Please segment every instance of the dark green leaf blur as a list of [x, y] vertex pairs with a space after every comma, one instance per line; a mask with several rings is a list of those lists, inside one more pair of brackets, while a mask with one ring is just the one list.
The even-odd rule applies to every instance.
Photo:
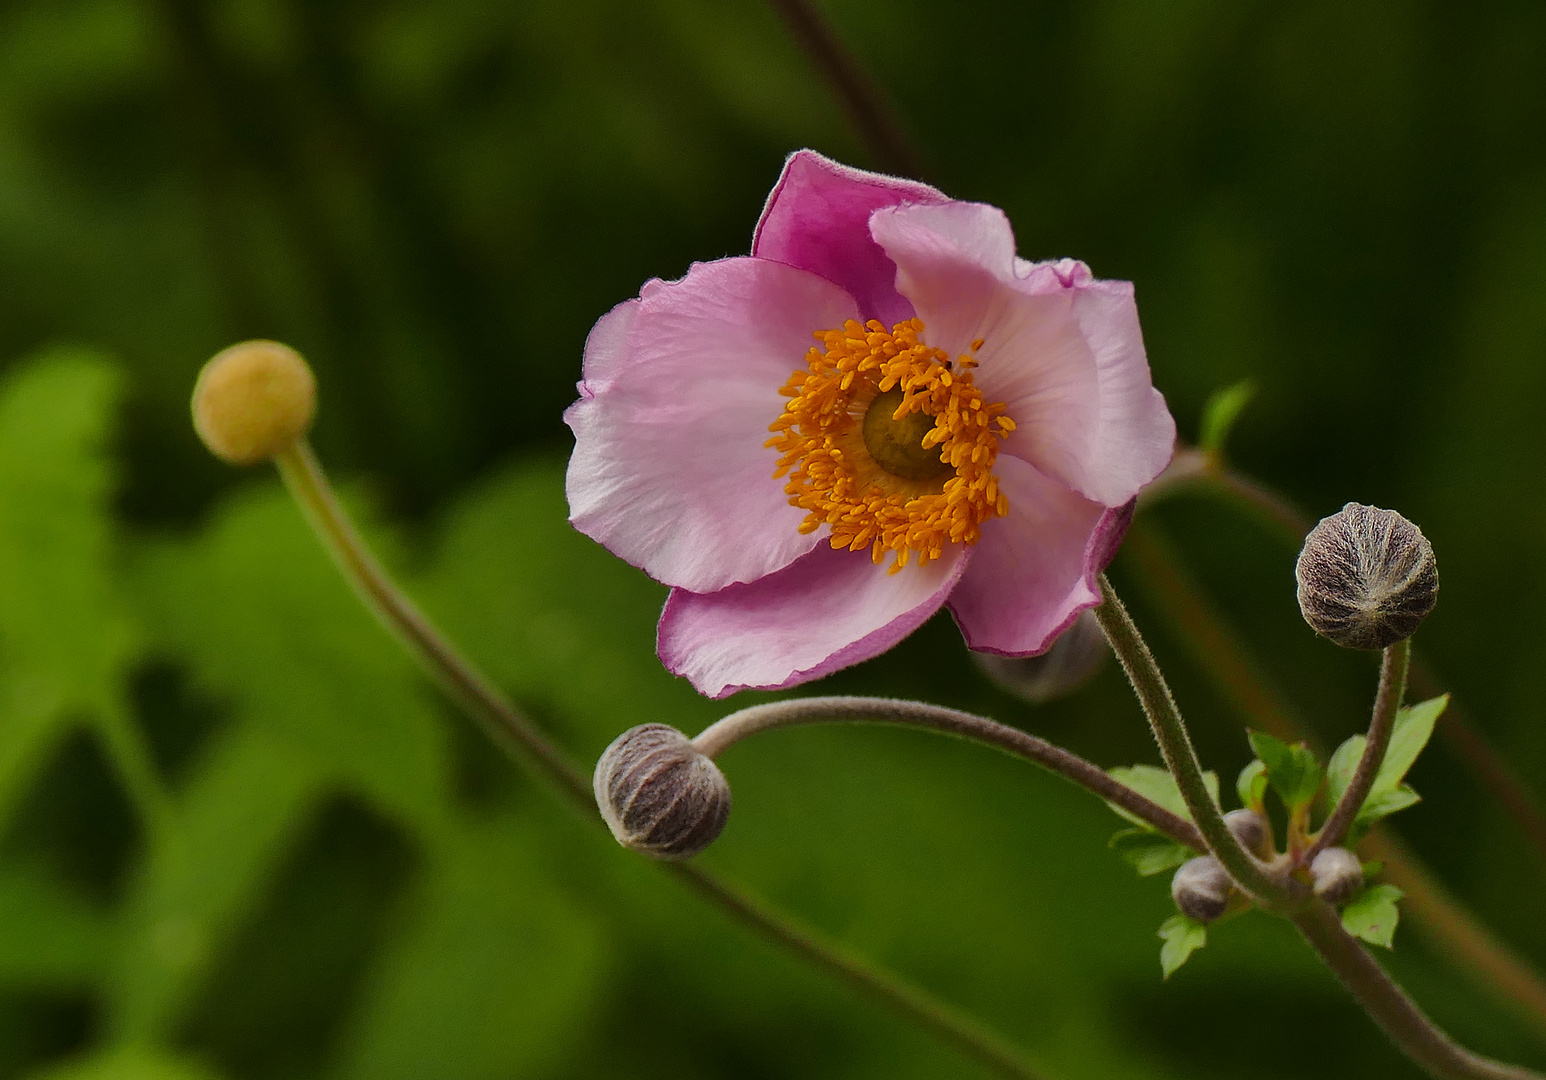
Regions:
[[[555, 799], [442, 701], [342, 583], [269, 470], [222, 467], [194, 439], [186, 401], [202, 361], [243, 337], [283, 339], [311, 359], [321, 387], [315, 445], [407, 589], [555, 737], [587, 764], [625, 727], [657, 720], [694, 732], [725, 711], [659, 668], [652, 641], [663, 590], [567, 527], [562, 485], [570, 402], [589, 325], [648, 279], [742, 251], [785, 154], [801, 146], [876, 167], [825, 77], [761, 0], [0, 0], [0, 1080], [979, 1080], [978, 1066], [729, 921]], [[1232, 460], [1320, 516], [1353, 499], [1401, 510], [1436, 548], [1444, 587], [1418, 648], [1539, 799], [1546, 778], [1546, 5], [1491, 0], [967, 2], [822, 0], [820, 8], [894, 105], [932, 183], [1009, 211], [1023, 256], [1084, 258], [1099, 276], [1134, 280], [1155, 380], [1192, 441], [1210, 394], [1248, 379], [1256, 392], [1229, 434]], [[773, 732], [725, 755], [736, 810], [704, 863], [979, 1017], [1021, 1045], [1050, 1080], [1416, 1077], [1286, 924], [1251, 914], [1212, 928], [1206, 948], [1162, 982], [1157, 929], [1174, 911], [1163, 876], [1139, 879], [1106, 842], [1119, 823], [1099, 801], [1018, 761], [926, 734], [858, 727]], [[1250, 644], [1291, 710], [1329, 748], [1365, 726], [1376, 677], [1368, 658], [1315, 639], [1294, 608], [1293, 543], [1233, 506], [1188, 495], [1145, 517]], [[1424, 799], [1392, 825], [1449, 889], [1526, 961], [1546, 971], [1546, 865], [1442, 736], [1408, 777]], [[1112, 663], [1078, 696], [1033, 708], [990, 686], [943, 615], [891, 653], [814, 688], [921, 698], [996, 715], [1110, 766], [1159, 763], [1139, 708]], [[1387, 963], [1437, 1020], [1480, 1051], [1543, 1067], [1546, 1029], [1463, 972], [1405, 916]], [[1130, 546], [1112, 571], [1171, 679], [1207, 766], [1231, 779], [1250, 758], [1245, 716], [1207, 677], [1145, 585]]]

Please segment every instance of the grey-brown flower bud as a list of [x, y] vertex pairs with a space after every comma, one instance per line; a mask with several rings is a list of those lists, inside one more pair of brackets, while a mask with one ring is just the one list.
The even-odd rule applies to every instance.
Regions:
[[973, 652], [972, 656], [978, 667], [998, 687], [1032, 704], [1040, 704], [1074, 693], [1092, 678], [1111, 651], [1092, 610], [1086, 610], [1042, 655], [1026, 657], [1006, 657], [988, 653]]
[[1224, 815], [1224, 822], [1235, 838], [1245, 850], [1259, 857], [1265, 857], [1268, 838], [1268, 825], [1262, 815], [1250, 809], [1237, 809]]
[[1379, 650], [1411, 636], [1435, 605], [1439, 583], [1433, 549], [1417, 526], [1394, 511], [1349, 502], [1341, 511], [1320, 521], [1307, 537], [1297, 563], [1298, 601], [1304, 618], [1316, 632], [1347, 648]]
[[1223, 914], [1227, 906], [1233, 883], [1220, 862], [1212, 856], [1201, 856], [1188, 861], [1178, 868], [1172, 880], [1171, 890], [1174, 901], [1183, 914], [1201, 923], [1211, 922]]
[[715, 763], [700, 751], [676, 728], [654, 722], [635, 727], [621, 734], [603, 753], [594, 772], [593, 787], [600, 811], [617, 840], [626, 847], [663, 859], [683, 860], [705, 849], [721, 834], [731, 808], [731, 792], [727, 781]]
[[1310, 871], [1315, 895], [1334, 905], [1341, 905], [1351, 898], [1363, 885], [1364, 879], [1362, 865], [1356, 854], [1346, 848], [1330, 847], [1319, 852], [1311, 862]]

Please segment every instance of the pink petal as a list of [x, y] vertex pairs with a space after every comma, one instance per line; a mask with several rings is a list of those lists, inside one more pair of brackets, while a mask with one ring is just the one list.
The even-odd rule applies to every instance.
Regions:
[[935, 204], [948, 201], [942, 193], [926, 185], [843, 166], [808, 149], [791, 154], [766, 204], [754, 236], [752, 255], [782, 262], [815, 272], [843, 286], [856, 300], [864, 319], [878, 319], [889, 327], [913, 315], [912, 305], [896, 291], [896, 268], [870, 235], [869, 218], [876, 209], [903, 203]]
[[973, 342], [982, 339], [976, 381], [990, 400], [1004, 401], [1018, 429], [1002, 447], [1089, 498], [1111, 507], [1123, 504], [1164, 468], [1172, 453], [1176, 430], [1162, 396], [1152, 387], [1130, 283], [1092, 281], [1083, 265], [1075, 262], [1031, 264], [1015, 258], [1013, 233], [1001, 210], [979, 204], [956, 202], [938, 206], [906, 206], [879, 210], [871, 219], [872, 234], [898, 266], [897, 284], [925, 323], [924, 340], [957, 356], [969, 352]]
[[970, 648], [1015, 657], [1043, 652], [1086, 609], [1099, 603], [1098, 575], [1110, 561], [1132, 515], [1132, 504], [1113, 510], [1079, 496], [1018, 458], [1000, 456], [993, 469], [1009, 503], [1009, 515], [985, 524], [968, 570], [947, 602]]
[[942, 558], [924, 566], [910, 565], [895, 574], [872, 562], [868, 552], [835, 550], [826, 542], [784, 570], [760, 580], [704, 595], [678, 589], [668, 599], [658, 629], [658, 653], [669, 671], [687, 677], [699, 692], [717, 700], [743, 689], [780, 689], [820, 677], [883, 653], [913, 631], [940, 607], [966, 568], [970, 548], [952, 544]]
[[[778, 392], [815, 342], [812, 333], [856, 317], [853, 301], [836, 285], [805, 270], [755, 258], [735, 258], [695, 265], [681, 282], [648, 284], [640, 299], [613, 310], [593, 332], [583, 397], [564, 414], [577, 439], [566, 483], [573, 525], [665, 584], [705, 593], [757, 579], [788, 565], [818, 542], [818, 536], [798, 533], [806, 513], [788, 505], [783, 481], [774, 479], [778, 453], [764, 444], [786, 401]], [[591, 382], [592, 363], [607, 377]]]

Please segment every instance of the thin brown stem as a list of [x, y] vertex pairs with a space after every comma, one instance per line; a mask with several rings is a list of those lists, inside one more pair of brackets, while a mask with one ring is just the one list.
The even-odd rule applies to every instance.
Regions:
[[[340, 571], [370, 611], [441, 686], [473, 716], [497, 744], [544, 776], [584, 816], [600, 825], [589, 781], [581, 770], [470, 663], [393, 582], [357, 532], [309, 445], [303, 441], [275, 458], [283, 480]], [[1007, 1042], [958, 1010], [748, 896], [699, 866], [658, 862], [662, 868], [725, 912], [822, 970], [864, 990], [901, 1017], [942, 1038], [1010, 1080], [1038, 1080], [1038, 1075]]]
[[[1186, 570], [1160, 526], [1151, 519], [1139, 519], [1130, 530], [1121, 557], [1132, 566], [1134, 580], [1148, 593], [1152, 609], [1166, 618], [1179, 644], [1191, 654], [1198, 666], [1247, 722], [1286, 741], [1316, 742], [1314, 734], [1299, 719], [1285, 696], [1224, 613], [1215, 606]], [[1484, 927], [1386, 827], [1376, 826], [1359, 847], [1364, 856], [1385, 862], [1384, 878], [1407, 892], [1403, 907], [1415, 928], [1481, 988], [1539, 1032], [1546, 1032], [1546, 981]]]
[[1269, 908], [1287, 899], [1284, 888], [1270, 877], [1265, 867], [1246, 851], [1228, 828], [1206, 785], [1201, 767], [1174, 698], [1147, 645], [1104, 574], [1100, 580], [1102, 603], [1095, 609], [1098, 620], [1136, 692], [1166, 764], [1176, 780], [1182, 796], [1211, 853], [1219, 860], [1238, 886]]
[[1364, 749], [1353, 776], [1339, 801], [1328, 817], [1321, 831], [1304, 855], [1304, 862], [1312, 860], [1321, 850], [1339, 844], [1349, 830], [1373, 787], [1387, 751], [1398, 711], [1404, 698], [1411, 650], [1410, 639], [1404, 639], [1384, 649], [1379, 686]]
[[1207, 848], [1196, 826], [1114, 779], [1106, 771], [1068, 751], [1018, 729], [974, 714], [919, 702], [881, 698], [851, 697], [815, 697], [762, 704], [732, 713], [707, 728], [693, 740], [696, 747], [711, 759], [750, 735], [775, 728], [830, 722], [874, 723], [918, 727], [989, 745], [1048, 769], [1125, 810], [1176, 841], [1201, 852]]
[[1541, 1073], [1478, 1056], [1454, 1041], [1435, 1025], [1399, 986], [1384, 971], [1364, 946], [1345, 931], [1335, 910], [1320, 900], [1313, 900], [1291, 919], [1355, 998], [1401, 1050], [1438, 1080], [1543, 1080]]
[[794, 39], [835, 93], [881, 170], [900, 176], [916, 178], [921, 177], [921, 161], [880, 88], [858, 60], [807, 0], [768, 0], [770, 5], [784, 21]]

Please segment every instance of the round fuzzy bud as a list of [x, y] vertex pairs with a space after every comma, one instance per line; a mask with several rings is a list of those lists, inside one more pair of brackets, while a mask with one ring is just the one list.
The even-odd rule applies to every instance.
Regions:
[[663, 859], [683, 860], [705, 849], [721, 834], [731, 808], [731, 793], [727, 780], [714, 762], [698, 750], [677, 728], [654, 723], [634, 727], [617, 738], [603, 753], [594, 772], [593, 787], [600, 811], [617, 840], [628, 848]]
[[1320, 521], [1307, 537], [1296, 566], [1298, 601], [1303, 617], [1315, 631], [1342, 646], [1364, 650], [1379, 650], [1411, 636], [1436, 603], [1439, 584], [1434, 553], [1420, 529], [1397, 512], [1349, 502], [1341, 511]]
[[1267, 822], [1261, 814], [1249, 809], [1237, 809], [1224, 815], [1224, 821], [1235, 838], [1245, 850], [1259, 857], [1265, 857], [1268, 834]]
[[1086, 610], [1045, 652], [1037, 656], [1009, 657], [973, 652], [972, 656], [979, 669], [998, 687], [1032, 704], [1041, 704], [1073, 693], [1086, 684], [1098, 670], [1111, 651], [1092, 610]]
[[196, 382], [191, 403], [194, 428], [210, 452], [230, 464], [247, 465], [264, 461], [294, 445], [307, 431], [315, 414], [316, 392], [314, 376], [306, 362], [295, 350], [274, 341], [255, 340], [233, 345], [206, 362]]
[[1212, 922], [1225, 912], [1233, 882], [1220, 862], [1212, 856], [1201, 856], [1188, 861], [1178, 868], [1172, 880], [1171, 890], [1174, 901], [1183, 914], [1201, 923]]
[[1319, 852], [1311, 862], [1310, 871], [1315, 895], [1334, 905], [1340, 905], [1348, 900], [1362, 887], [1364, 880], [1362, 865], [1356, 854], [1346, 848], [1330, 847]]

